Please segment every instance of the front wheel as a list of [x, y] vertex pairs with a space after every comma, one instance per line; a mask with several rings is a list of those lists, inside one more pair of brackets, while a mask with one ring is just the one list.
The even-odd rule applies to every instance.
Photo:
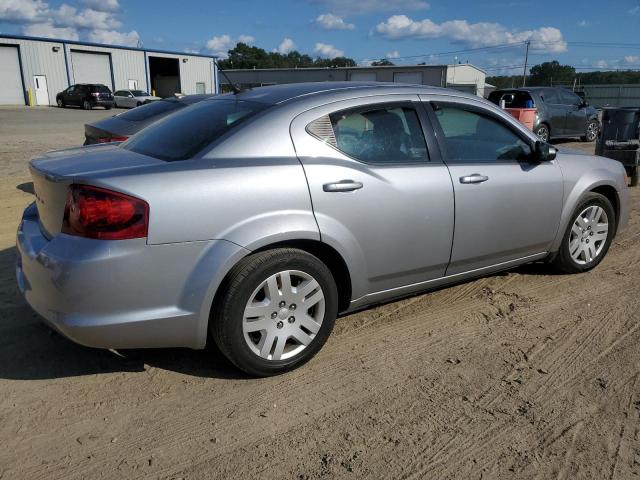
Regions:
[[58, 98], [56, 102], [58, 107], [60, 108], [64, 108], [65, 105], [63, 100], [60, 98]]
[[233, 364], [250, 375], [261, 376], [270, 376], [294, 369], [311, 359], [323, 346], [332, 330], [337, 313], [337, 288], [330, 270], [316, 257], [302, 250], [282, 248], [254, 254], [244, 259], [228, 273], [214, 304], [210, 324], [211, 334], [218, 347]]
[[88, 100], [84, 100], [82, 105], [84, 110], [90, 110], [92, 109], [92, 105], [91, 104]]
[[616, 222], [615, 213], [610, 201], [603, 195], [592, 192], [587, 195], [574, 211], [571, 222], [568, 226], [558, 253], [553, 263], [560, 269], [568, 273], [578, 273], [590, 270], [600, 263], [606, 254], [616, 230]]
[[585, 135], [580, 138], [584, 142], [592, 142], [596, 140], [599, 130], [599, 123], [595, 120], [591, 120], [587, 125]]
[[634, 187], [638, 186], [638, 185], [640, 181], [640, 167], [637, 166], [635, 167], [630, 168], [629, 175], [628, 175], [630, 179], [630, 186]]
[[534, 130], [534, 134], [543, 142], [548, 142], [550, 138], [550, 134], [549, 127], [545, 124], [539, 124]]

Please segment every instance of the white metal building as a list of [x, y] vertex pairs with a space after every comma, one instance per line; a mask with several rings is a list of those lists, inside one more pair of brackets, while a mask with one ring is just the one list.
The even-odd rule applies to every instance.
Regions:
[[463, 64], [452, 64], [447, 66], [447, 87], [453, 88], [475, 94], [479, 96], [484, 96], [486, 73], [485, 71], [469, 63]]
[[[333, 81], [358, 81], [391, 82], [448, 87], [483, 96], [486, 73], [482, 70], [470, 64], [459, 65], [407, 65], [356, 67], [318, 68], [240, 69], [224, 70], [224, 72], [233, 83], [246, 87], [287, 83], [302, 82]], [[221, 75], [220, 80], [222, 89], [229, 89], [227, 79]]]
[[0, 105], [29, 105], [29, 90], [34, 105], [55, 105], [57, 93], [76, 83], [99, 83], [108, 86], [112, 91], [124, 89], [141, 89], [165, 98], [176, 93], [190, 94], [218, 92], [217, 68], [213, 56], [164, 51], [72, 41], [10, 35], [0, 35]]

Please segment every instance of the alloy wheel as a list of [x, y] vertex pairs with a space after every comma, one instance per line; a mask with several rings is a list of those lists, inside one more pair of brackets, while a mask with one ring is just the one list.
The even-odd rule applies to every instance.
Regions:
[[596, 123], [592, 122], [588, 124], [587, 128], [586, 139], [590, 142], [595, 140], [597, 136], [598, 132], [598, 127]]
[[549, 138], [549, 132], [546, 126], [540, 126], [537, 130], [537, 135], [539, 139], [543, 142], [548, 142]]
[[604, 209], [597, 205], [590, 205], [581, 212], [574, 221], [569, 239], [569, 252], [573, 260], [578, 264], [583, 265], [591, 262], [597, 258], [601, 253], [606, 243], [609, 225], [607, 215]]
[[271, 275], [254, 290], [245, 307], [242, 325], [245, 340], [252, 352], [266, 360], [285, 360], [296, 356], [311, 344], [321, 327], [325, 312], [325, 298], [320, 283], [304, 271], [288, 270]]

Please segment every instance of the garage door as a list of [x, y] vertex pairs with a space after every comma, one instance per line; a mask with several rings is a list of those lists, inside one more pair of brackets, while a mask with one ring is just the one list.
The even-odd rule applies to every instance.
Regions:
[[422, 84], [422, 72], [395, 72], [394, 75], [393, 81], [397, 83], [416, 84]]
[[18, 52], [18, 48], [11, 46], [0, 46], [0, 104], [5, 105], [24, 105], [25, 102], [20, 71]]
[[109, 55], [100, 53], [92, 53], [76, 51], [71, 51], [74, 79], [75, 83], [95, 83], [105, 85], [113, 89], [111, 78], [111, 69]]
[[377, 80], [375, 72], [351, 72], [350, 76], [350, 80], [353, 81], [373, 81], [375, 82]]

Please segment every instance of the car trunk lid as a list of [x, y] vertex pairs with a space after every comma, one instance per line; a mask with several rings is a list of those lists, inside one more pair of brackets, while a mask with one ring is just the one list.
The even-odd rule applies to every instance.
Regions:
[[162, 161], [119, 148], [111, 145], [103, 145], [52, 152], [30, 161], [30, 167], [40, 224], [43, 233], [48, 239], [61, 232], [64, 213], [69, 187], [73, 183], [92, 183], [92, 179], [103, 178], [104, 176], [117, 175], [126, 170], [164, 164]]

